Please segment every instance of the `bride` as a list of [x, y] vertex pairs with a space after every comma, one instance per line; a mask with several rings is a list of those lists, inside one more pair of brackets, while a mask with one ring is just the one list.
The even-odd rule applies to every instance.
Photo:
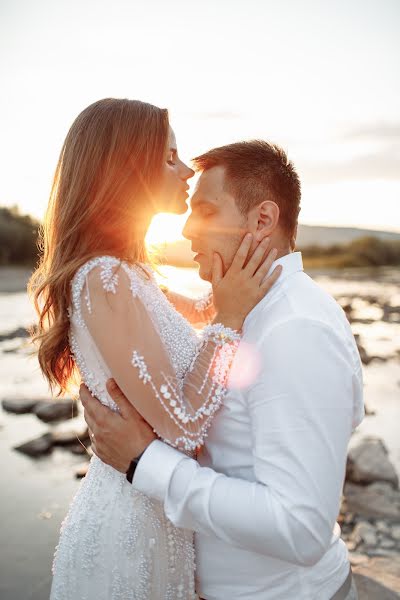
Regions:
[[[158, 212], [185, 213], [188, 182], [193, 173], [179, 158], [167, 111], [145, 103], [131, 100], [105, 99], [92, 104], [77, 117], [65, 140], [57, 166], [43, 229], [43, 257], [29, 284], [39, 318], [35, 336], [40, 366], [52, 389], [62, 394], [81, 379], [102, 403], [117, 410], [105, 386], [111, 376], [161, 439], [193, 456], [202, 443], [213, 416], [223, 401], [229, 369], [239, 342], [243, 320], [279, 277], [278, 271], [267, 277], [274, 257], [271, 251], [266, 258], [267, 240], [262, 241], [249, 258], [250, 239], [245, 237], [232, 265], [223, 277], [216, 255], [213, 282], [213, 303], [195, 302], [161, 290], [155, 280], [145, 248], [145, 235], [152, 217]], [[170, 600], [195, 598], [194, 581], [195, 561], [191, 531], [175, 528], [164, 515], [163, 506], [134, 490], [125, 477], [94, 456], [63, 524], [53, 566], [52, 600]], [[198, 338], [189, 322], [210, 322]], [[234, 291], [245, 284], [246, 293], [238, 298]]]

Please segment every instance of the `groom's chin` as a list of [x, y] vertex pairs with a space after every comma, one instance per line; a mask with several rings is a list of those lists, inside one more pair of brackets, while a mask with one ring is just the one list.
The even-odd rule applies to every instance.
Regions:
[[205, 281], [211, 282], [212, 278], [212, 276], [211, 271], [206, 268], [202, 265], [199, 265], [198, 271], [199, 275], [200, 278]]

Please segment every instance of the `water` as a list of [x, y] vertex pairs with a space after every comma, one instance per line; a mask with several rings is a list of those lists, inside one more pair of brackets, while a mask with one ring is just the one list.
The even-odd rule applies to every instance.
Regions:
[[[74, 477], [74, 470], [83, 458], [76, 456], [58, 448], [49, 456], [35, 461], [12, 450], [14, 446], [44, 433], [49, 428], [31, 415], [15, 416], [0, 411], [0, 446], [2, 470], [1, 504], [2, 524], [1, 530], [0, 593], [1, 600], [42, 600], [47, 597], [51, 578], [50, 568], [54, 548], [57, 542], [60, 523], [79, 484]], [[350, 271], [337, 276], [320, 272], [313, 275], [318, 283], [345, 304], [351, 299], [354, 307], [353, 317], [359, 320], [352, 325], [354, 332], [359, 334], [368, 353], [383, 359], [374, 361], [364, 369], [366, 404], [377, 413], [365, 418], [352, 439], [354, 444], [364, 434], [374, 434], [383, 438], [390, 452], [390, 456], [400, 475], [400, 437], [397, 432], [400, 414], [400, 322], [386, 322], [382, 320], [384, 305], [400, 306], [400, 271], [395, 269], [380, 269], [373, 271]], [[49, 398], [48, 390], [27, 344], [19, 339], [0, 342], [0, 398], [18, 395], [26, 397]], [[0, 292], [0, 334], [32, 324], [35, 314], [24, 292], [6, 294]], [[199, 280], [196, 269], [178, 269], [171, 267], [162, 267], [159, 280], [174, 289], [192, 296], [198, 296], [208, 290], [208, 284]]]

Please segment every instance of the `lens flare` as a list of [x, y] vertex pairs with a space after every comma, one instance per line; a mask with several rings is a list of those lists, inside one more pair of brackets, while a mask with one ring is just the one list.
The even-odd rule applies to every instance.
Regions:
[[254, 383], [261, 369], [261, 358], [258, 349], [252, 344], [242, 341], [241, 342], [234, 361], [229, 378], [229, 387], [240, 389], [247, 387], [253, 383]]

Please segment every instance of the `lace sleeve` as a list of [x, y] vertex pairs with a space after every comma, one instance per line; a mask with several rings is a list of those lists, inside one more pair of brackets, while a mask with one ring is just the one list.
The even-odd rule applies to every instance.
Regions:
[[169, 300], [177, 310], [179, 312], [193, 325], [197, 325], [209, 323], [212, 321], [215, 315], [215, 310], [213, 302], [213, 296], [211, 290], [202, 297], [196, 299], [190, 298], [169, 290], [165, 288], [164, 292]]
[[240, 334], [219, 324], [208, 326], [204, 329], [190, 367], [183, 377], [178, 378], [164, 345], [146, 307], [136, 293], [130, 274], [131, 269], [123, 264], [116, 268], [107, 263], [103, 265], [96, 264], [86, 275], [84, 284], [78, 295], [74, 296], [74, 308], [80, 312], [82, 326], [87, 328], [97, 350], [121, 389], [143, 417], [166, 442], [182, 450], [191, 451], [204, 443], [204, 437], [213, 416], [220, 406], [226, 391], [227, 376], [239, 342]]

